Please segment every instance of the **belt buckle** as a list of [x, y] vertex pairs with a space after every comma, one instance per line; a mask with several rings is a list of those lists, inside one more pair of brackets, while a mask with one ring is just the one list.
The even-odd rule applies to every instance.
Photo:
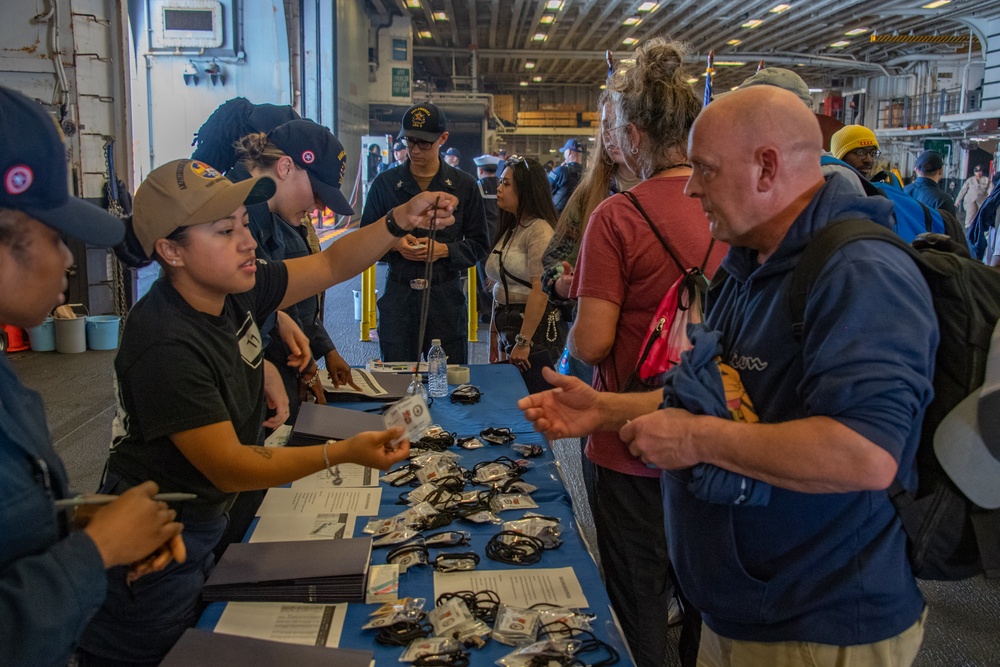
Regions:
[[416, 290], [423, 290], [427, 288], [427, 280], [422, 278], [416, 278], [409, 281], [410, 288]]

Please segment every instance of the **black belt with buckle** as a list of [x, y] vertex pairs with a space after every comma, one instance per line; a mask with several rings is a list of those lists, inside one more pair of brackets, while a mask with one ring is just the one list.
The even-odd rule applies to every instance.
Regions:
[[[391, 272], [387, 275], [387, 279], [395, 283], [408, 286], [412, 289], [419, 290], [426, 289], [427, 285], [425, 279], [421, 277], [410, 278], [398, 275]], [[451, 272], [447, 273], [436, 274], [432, 278], [432, 285], [438, 285], [448, 283], [460, 277], [461, 272]]]

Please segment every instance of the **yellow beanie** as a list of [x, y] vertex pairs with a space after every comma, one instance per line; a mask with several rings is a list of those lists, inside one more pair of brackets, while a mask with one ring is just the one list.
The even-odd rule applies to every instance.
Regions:
[[857, 125], [846, 125], [831, 136], [831, 152], [835, 158], [842, 159], [847, 153], [856, 148], [863, 147], [879, 147], [877, 140], [873, 132], [869, 129], [863, 126]]

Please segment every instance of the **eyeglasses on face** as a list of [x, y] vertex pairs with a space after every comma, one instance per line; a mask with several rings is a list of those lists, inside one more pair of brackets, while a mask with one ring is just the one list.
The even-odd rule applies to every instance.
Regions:
[[880, 156], [881, 152], [878, 148], [857, 148], [850, 151], [848, 153], [859, 159], [862, 159], [866, 157], [870, 157], [874, 160]]
[[414, 148], [422, 150], [427, 150], [436, 142], [422, 140], [420, 139], [409, 137], [403, 137], [401, 141], [403, 145], [409, 148]]

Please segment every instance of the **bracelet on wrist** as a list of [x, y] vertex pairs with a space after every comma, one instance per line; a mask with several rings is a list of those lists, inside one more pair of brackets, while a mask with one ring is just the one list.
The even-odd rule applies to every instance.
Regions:
[[394, 218], [394, 208], [388, 211], [385, 216], [385, 220], [387, 229], [392, 236], [396, 238], [401, 238], [409, 234], [409, 231], [402, 228], [397, 224]]
[[315, 386], [319, 379], [318, 372], [318, 368], [317, 371], [312, 374], [312, 376], [307, 378], [304, 374], [299, 376], [300, 382], [307, 387], [311, 387]]
[[526, 347], [532, 347], [532, 340], [519, 333], [515, 337], [515, 346]]
[[324, 443], [322, 452], [323, 454], [323, 458], [326, 469], [327, 472], [332, 475], [333, 473], [327, 451], [329, 445], [333, 443], [333, 440], [328, 440]]

